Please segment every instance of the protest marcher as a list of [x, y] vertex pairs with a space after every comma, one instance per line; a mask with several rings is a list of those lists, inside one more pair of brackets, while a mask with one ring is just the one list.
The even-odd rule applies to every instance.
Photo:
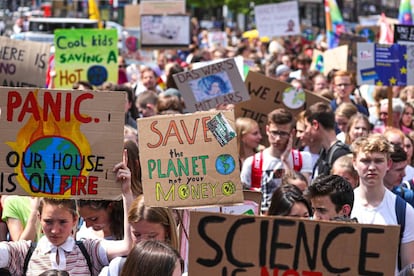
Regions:
[[[133, 241], [136, 243], [146, 240], [155, 240], [168, 243], [174, 250], [179, 250], [179, 244], [177, 230], [177, 225], [170, 209], [161, 207], [153, 207], [145, 206], [144, 201], [144, 196], [140, 194], [133, 202], [128, 212], [128, 220], [132, 234]], [[117, 276], [121, 271], [126, 257], [120, 257], [112, 260], [108, 266], [103, 268], [99, 275], [102, 276]]]
[[328, 103], [318, 102], [308, 108], [305, 113], [306, 122], [305, 123], [306, 127], [304, 136], [305, 135], [321, 144], [322, 148], [320, 155], [313, 169], [312, 179], [321, 174], [330, 174], [333, 162], [338, 158], [343, 155], [350, 153], [349, 147], [341, 141], [337, 140], [335, 130], [335, 120], [334, 113]]
[[280, 81], [287, 82], [288, 82], [290, 71], [291, 73], [291, 68], [283, 64], [281, 64], [277, 66], [275, 72], [275, 78]]
[[[124, 221], [124, 239], [119, 241], [112, 241], [97, 239], [87, 239], [82, 241], [82, 245], [76, 243], [72, 236], [74, 227], [77, 225], [78, 219], [76, 204], [75, 200], [71, 199], [53, 199], [43, 198], [40, 203], [39, 208], [39, 217], [44, 235], [39, 241], [33, 251], [27, 264], [27, 274], [25, 270], [25, 262], [21, 259], [16, 263], [17, 256], [26, 256], [32, 242], [27, 241], [7, 242], [0, 242], [0, 268], [7, 268], [12, 275], [38, 275], [46, 270], [53, 269], [65, 270], [71, 274], [93, 275], [97, 275], [103, 266], [107, 265], [109, 261], [118, 256], [122, 256], [128, 254], [131, 248], [132, 244], [131, 232], [127, 221]], [[123, 210], [127, 210], [132, 200], [132, 193], [130, 187], [130, 179], [131, 175], [126, 163], [126, 152], [124, 152], [124, 161], [115, 165], [114, 170], [118, 184], [122, 185], [123, 200], [125, 205]], [[81, 250], [87, 251], [87, 255], [82, 252]], [[79, 246], [83, 245], [83, 249]]]
[[349, 130], [349, 121], [351, 117], [357, 113], [357, 109], [354, 104], [346, 102], [340, 105], [335, 111], [335, 118], [337, 135], [337, 139], [345, 143], [346, 136]]
[[[388, 125], [388, 115], [389, 117], [388, 110], [389, 100], [387, 99], [382, 99], [380, 102], [380, 106], [379, 119], [376, 123], [372, 132], [375, 133], [383, 133]], [[400, 127], [400, 120], [404, 107], [404, 103], [398, 98], [393, 98], [392, 105], [392, 124], [391, 126], [399, 129]]]
[[354, 199], [354, 194], [352, 186], [347, 180], [340, 176], [336, 175], [321, 175], [314, 179], [311, 185], [309, 185], [305, 192], [305, 195], [311, 203], [313, 214], [313, 218], [317, 220], [335, 220], [338, 218], [342, 218], [349, 219], [353, 207]]
[[306, 151], [310, 153], [312, 158], [312, 168], [314, 167], [319, 157], [320, 152], [322, 148], [320, 141], [314, 139], [305, 134], [306, 127], [305, 123], [306, 119], [305, 116], [305, 110], [304, 110], [297, 115], [296, 120], [296, 148], [298, 148], [301, 150]]
[[357, 172], [356, 171], [353, 166], [352, 158], [352, 154], [348, 154], [340, 157], [334, 162], [332, 167], [331, 174], [336, 175], [338, 175], [342, 177], [350, 183], [353, 189], [354, 189], [359, 185], [358, 180], [359, 182], [359, 177]]
[[357, 102], [353, 99], [351, 99], [351, 94], [355, 87], [352, 75], [345, 71], [338, 71], [334, 74], [332, 82], [335, 95], [335, 99], [331, 101], [331, 107], [334, 111], [343, 103], [348, 102], [354, 104], [357, 108], [358, 112], [365, 114], [367, 117], [369, 114], [367, 107]]
[[345, 138], [345, 144], [350, 145], [351, 145], [353, 141], [360, 137], [368, 136], [370, 134], [372, 127], [367, 116], [363, 114], [358, 112], [358, 113], [352, 116], [349, 120], [348, 124], [348, 128], [349, 128]]
[[262, 211], [266, 212], [269, 206], [271, 197], [274, 191], [281, 183], [281, 179], [284, 174], [292, 170], [298, 170], [308, 177], [311, 172], [311, 157], [309, 153], [292, 150], [293, 137], [295, 136], [294, 129], [294, 122], [292, 114], [284, 108], [278, 108], [268, 114], [268, 121], [266, 127], [266, 131], [270, 146], [266, 148], [262, 151], [246, 159], [243, 164], [241, 172], [241, 181], [246, 188], [262, 191]]
[[414, 130], [414, 124], [413, 120], [414, 108], [412, 104], [407, 102], [404, 105], [403, 113], [402, 114], [400, 120], [400, 129], [405, 133], [403, 134], [407, 134]]
[[[384, 187], [383, 179], [387, 171], [391, 165], [390, 155], [391, 151], [391, 144], [381, 134], [371, 134], [370, 136], [357, 139], [352, 145], [354, 167], [357, 171], [360, 179], [359, 186], [354, 191], [354, 205], [351, 216], [357, 218], [360, 223], [391, 225], [396, 225], [405, 220], [404, 228], [402, 225], [402, 232], [399, 253], [399, 257], [396, 261], [395, 272], [408, 265], [414, 263], [414, 209], [408, 204], [404, 202], [401, 203], [400, 198]], [[405, 213], [403, 210], [405, 206]]]
[[312, 79], [313, 83], [313, 93], [320, 95], [323, 89], [327, 89], [328, 87], [328, 83], [327, 79], [323, 74], [319, 73], [320, 74], [316, 74]]
[[135, 95], [137, 96], [143, 92], [146, 91], [152, 91], [158, 94], [162, 92], [162, 89], [157, 85], [157, 81], [158, 77], [153, 69], [149, 67], [142, 67], [140, 71], [140, 79], [133, 87], [135, 91]]
[[148, 117], [156, 115], [158, 113], [157, 109], [158, 95], [153, 91], [149, 90], [141, 93], [137, 96], [135, 101], [135, 105], [141, 117]]
[[312, 214], [311, 206], [307, 200], [303, 195], [302, 191], [296, 186], [292, 184], [286, 183], [278, 187], [273, 194], [270, 206], [267, 215], [272, 216], [287, 216], [296, 217], [309, 218]]
[[406, 188], [402, 183], [403, 178], [405, 175], [405, 168], [407, 165], [407, 156], [405, 152], [402, 147], [398, 145], [394, 145], [391, 152], [390, 157], [392, 161], [390, 168], [387, 172], [384, 177], [384, 183], [385, 187], [402, 198], [408, 203], [412, 206], [414, 206], [414, 192]]
[[141, 276], [181, 276], [183, 272], [183, 268], [184, 264], [182, 259], [177, 250], [171, 247], [168, 244], [158, 241], [149, 240], [138, 243], [131, 251], [126, 260], [122, 270], [119, 276], [128, 276], [132, 275]]
[[235, 123], [238, 142], [238, 149], [240, 164], [241, 166], [246, 158], [253, 155], [259, 151], [259, 147], [262, 140], [262, 137], [258, 123], [254, 120], [250, 118], [246, 117], [238, 117]]

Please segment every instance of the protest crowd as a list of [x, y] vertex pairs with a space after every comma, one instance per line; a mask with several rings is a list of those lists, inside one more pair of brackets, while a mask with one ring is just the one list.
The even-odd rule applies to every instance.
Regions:
[[[339, 222], [343, 225], [400, 225], [397, 252], [391, 252], [396, 260], [388, 260], [395, 275], [414, 275], [414, 84], [386, 86], [366, 84], [358, 85], [357, 71], [333, 66], [329, 72], [318, 70], [314, 63], [314, 51], [322, 53], [332, 50], [328, 45], [326, 32], [322, 29], [311, 38], [298, 34], [272, 38], [256, 35], [247, 35], [235, 28], [216, 26], [210, 29], [201, 28], [196, 18], [191, 18], [191, 40], [188, 47], [148, 49], [154, 61], [147, 63], [139, 58], [133, 59], [120, 50], [117, 57], [117, 81], [107, 81], [97, 86], [84, 78], [72, 83], [70, 89], [81, 95], [87, 92], [100, 93], [111, 92], [125, 95], [124, 112], [122, 161], [113, 165], [114, 183], [122, 192], [122, 200], [106, 200], [33, 197], [6, 193], [0, 189], [0, 275], [188, 275], [189, 260], [188, 249], [192, 244], [185, 221], [189, 209], [147, 205], [148, 192], [156, 192], [147, 188], [143, 175], [162, 175], [160, 163], [142, 162], [143, 144], [154, 145], [152, 154], [157, 155], [156, 140], [147, 138], [142, 121], [154, 119], [150, 128], [161, 137], [158, 145], [174, 139], [191, 139], [191, 129], [183, 123], [169, 126], [167, 135], [163, 138], [158, 123], [163, 119], [203, 111], [226, 114], [238, 110], [232, 122], [237, 146], [237, 176], [242, 190], [260, 194], [255, 216], [266, 218], [281, 216], [307, 221]], [[252, 88], [253, 84], [264, 84], [251, 77], [264, 78], [275, 86], [291, 87], [295, 91], [316, 97], [297, 110], [276, 101], [269, 110], [257, 104], [250, 105], [253, 116], [240, 112], [240, 104], [247, 99], [242, 94], [229, 97], [232, 92], [228, 85], [233, 83], [233, 60], [242, 60], [242, 68], [249, 68], [242, 78], [250, 98], [259, 97], [260, 90]], [[183, 82], [192, 84], [200, 69], [219, 64], [219, 73], [203, 76], [190, 100], [182, 88]], [[54, 69], [51, 62], [46, 89], [60, 89]], [[219, 244], [207, 236], [204, 240], [215, 249], [219, 258]], [[214, 41], [210, 35], [222, 33], [220, 40]], [[202, 164], [208, 159], [199, 155], [198, 161]], [[186, 135], [179, 137], [181, 127], [185, 128]], [[352, 275], [343, 270], [334, 275]], [[272, 93], [279, 88], [271, 87], [267, 93]], [[193, 171], [198, 170], [193, 157]], [[384, 275], [366, 272], [366, 275]]]

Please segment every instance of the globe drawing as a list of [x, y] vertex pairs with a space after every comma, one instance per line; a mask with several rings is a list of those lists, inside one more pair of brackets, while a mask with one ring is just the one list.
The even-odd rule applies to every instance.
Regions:
[[235, 169], [235, 165], [236, 165], [234, 158], [229, 154], [221, 154], [223, 155], [219, 155], [216, 159], [215, 165], [217, 172], [223, 175], [227, 175], [232, 173]]
[[282, 98], [283, 103], [289, 108], [292, 109], [296, 109], [300, 108], [304, 105], [306, 97], [305, 92], [301, 89], [297, 89], [293, 87], [288, 87], [283, 91]]
[[[30, 184], [33, 190], [45, 193], [56, 194], [60, 193], [61, 189], [60, 184], [61, 176], [79, 176], [82, 169], [82, 163], [80, 159], [81, 156], [78, 147], [71, 141], [62, 137], [43, 137], [30, 144], [26, 150], [22, 158], [22, 171], [25, 178]], [[63, 188], [63, 192], [71, 188], [71, 184]], [[69, 183], [71, 182], [69, 178]]]

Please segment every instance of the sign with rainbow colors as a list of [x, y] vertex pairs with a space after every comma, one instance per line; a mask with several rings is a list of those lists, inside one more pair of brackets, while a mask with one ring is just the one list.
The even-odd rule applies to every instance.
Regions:
[[25, 195], [45, 197], [66, 198], [117, 199], [121, 193], [121, 186], [116, 184], [113, 167], [122, 160], [123, 142], [123, 130], [125, 94], [120, 92], [105, 92], [58, 90], [1, 87], [0, 107], [2, 112], [0, 123], [0, 195]]
[[55, 31], [54, 39], [55, 53], [55, 67], [56, 75], [54, 83], [56, 88], [71, 88], [74, 83], [80, 81], [89, 81], [92, 85], [97, 86], [101, 85], [105, 82], [110, 82], [117, 83], [118, 77], [118, 50], [117, 46], [118, 40], [116, 29], [76, 29], [76, 31], [69, 29], [61, 29]]
[[394, 44], [386, 45], [370, 43], [358, 43], [357, 48], [357, 80], [358, 84], [370, 84], [380, 86], [399, 86], [414, 85], [414, 46]]

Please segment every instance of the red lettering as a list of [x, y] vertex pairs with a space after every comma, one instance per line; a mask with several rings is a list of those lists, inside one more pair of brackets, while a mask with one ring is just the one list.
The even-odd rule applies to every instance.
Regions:
[[89, 194], [97, 194], [97, 184], [96, 182], [98, 181], [98, 177], [94, 176], [89, 176], [88, 193]]
[[72, 176], [72, 187], [73, 185], [77, 186], [77, 195], [80, 195], [81, 190], [82, 192], [82, 193], [86, 195], [87, 193], [85, 187], [85, 186], [87, 183], [87, 177], [82, 175], [78, 177], [76, 176]]
[[[282, 275], [280, 276], [301, 276], [299, 275], [306, 276], [320, 276], [324, 275], [320, 272], [308, 271], [302, 271], [301, 273], [295, 270], [291, 269], [284, 271]], [[261, 271], [260, 276], [270, 276], [269, 272], [267, 268], [268, 267], [261, 267]], [[273, 276], [279, 276], [279, 269], [275, 268], [274, 270], [273, 268]]]
[[203, 131], [204, 137], [204, 141], [207, 142], [211, 142], [212, 140], [212, 139], [207, 137], [207, 133], [209, 132], [209, 127], [208, 129], [207, 122], [212, 118], [208, 117], [203, 117], [202, 120]]
[[[66, 190], [66, 187], [70, 185], [70, 184], [66, 182], [70, 179], [70, 176], [66, 175], [62, 175], [60, 179], [60, 190], [59, 194], [64, 194]], [[71, 191], [72, 189], [71, 194], [73, 194], [72, 192], [74, 187], [72, 185], [71, 189]]]
[[44, 97], [43, 116], [47, 121], [49, 110], [49, 108], [55, 118], [56, 121], [60, 121], [61, 100], [61, 93], [55, 93], [56, 95], [56, 100], [54, 101], [53, 97], [50, 92], [45, 92]]
[[8, 93], [7, 108], [7, 121], [12, 121], [13, 119], [13, 110], [21, 105], [22, 99], [20, 95], [17, 91], [11, 91]]
[[71, 109], [72, 95], [73, 94], [69, 93], [66, 95], [65, 104], [66, 108], [65, 109], [65, 120], [66, 122], [70, 121], [71, 115]]
[[[164, 146], [166, 145], [170, 136], [176, 136], [179, 143], [182, 144], [183, 144], [183, 141], [181, 137], [177, 128], [176, 122], [173, 120], [171, 120], [167, 130], [166, 136], [164, 140], [163, 145]], [[171, 131], [175, 130], [174, 131], [174, 132]]]
[[88, 116], [82, 116], [80, 113], [80, 105], [83, 100], [89, 99], [93, 99], [94, 97], [92, 93], [84, 93], [77, 97], [74, 104], [74, 112], [75, 118], [79, 121], [83, 123], [88, 123], [92, 121], [92, 118]]
[[157, 125], [158, 121], [153, 121], [150, 126], [150, 130], [159, 136], [159, 139], [157, 143], [153, 145], [154, 144], [147, 143], [147, 146], [150, 148], [156, 148], [160, 146], [162, 142], [163, 137], [161, 132], [155, 127]]
[[40, 120], [40, 116], [38, 106], [36, 97], [33, 92], [29, 92], [28, 96], [26, 98], [21, 111], [18, 117], [18, 121], [20, 122], [23, 121], [24, 117], [26, 114], [27, 113], [32, 113], [33, 118], [37, 121]]

